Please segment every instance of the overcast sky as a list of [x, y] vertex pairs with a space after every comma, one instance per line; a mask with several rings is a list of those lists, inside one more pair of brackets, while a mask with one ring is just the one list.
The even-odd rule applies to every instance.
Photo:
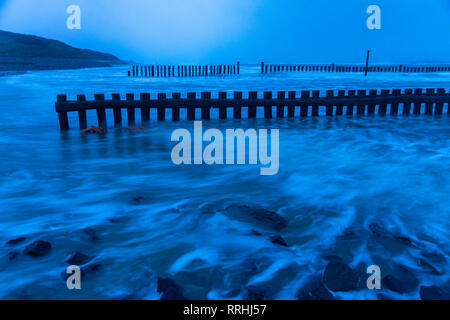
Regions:
[[[0, 0], [0, 29], [10, 31], [37, 35], [60, 40], [77, 47], [88, 48], [112, 53], [123, 59], [146, 63], [230, 63], [239, 60], [243, 63], [257, 63], [263, 60], [269, 63], [336, 62], [360, 62], [364, 60], [366, 49], [372, 50], [372, 60], [379, 62], [450, 61], [450, 0], [236, 0], [30, 0]], [[382, 7], [382, 30], [368, 30], [366, 26], [366, 9], [372, 3]], [[66, 25], [66, 8], [72, 4], [80, 5], [82, 12], [82, 30], [67, 30]]]

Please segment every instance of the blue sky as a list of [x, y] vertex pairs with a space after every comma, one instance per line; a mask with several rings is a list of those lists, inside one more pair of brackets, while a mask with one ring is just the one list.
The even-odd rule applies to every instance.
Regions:
[[[230, 63], [239, 60], [244, 63], [257, 63], [263, 60], [269, 63], [334, 62], [359, 62], [364, 60], [366, 50], [371, 49], [373, 61], [383, 62], [450, 61], [450, 0], [275, 0], [51, 0], [0, 0], [0, 29], [43, 36], [64, 41], [74, 46], [110, 52], [123, 59], [147, 63]], [[382, 30], [368, 30], [366, 26], [366, 8], [372, 4], [380, 5], [382, 12]], [[80, 5], [82, 12], [82, 30], [68, 30], [65, 23], [67, 18], [66, 9], [71, 4]]]

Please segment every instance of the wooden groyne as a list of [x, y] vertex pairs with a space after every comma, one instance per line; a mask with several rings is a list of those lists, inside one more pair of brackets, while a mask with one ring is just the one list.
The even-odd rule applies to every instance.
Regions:
[[239, 74], [240, 72], [240, 62], [235, 63], [237, 64], [231, 65], [157, 65], [133, 65], [132, 68], [128, 72], [128, 77], [188, 77], [211, 76]]
[[[324, 115], [329, 116], [388, 114], [393, 115], [419, 115], [423, 113], [427, 115], [443, 115], [444, 105], [450, 103], [450, 93], [443, 89], [430, 88], [425, 90], [419, 89], [350, 90], [326, 91], [325, 96], [321, 96], [319, 90], [307, 91], [278, 91], [274, 97], [272, 90], [261, 93], [250, 91], [245, 98], [242, 92], [233, 92], [232, 96], [224, 92], [219, 92], [217, 97], [212, 98], [211, 92], [201, 92], [200, 97], [194, 92], [187, 93], [186, 97], [181, 97], [181, 93], [172, 93], [170, 98], [164, 93], [159, 93], [152, 99], [150, 93], [141, 93], [138, 100], [132, 92], [125, 95], [126, 99], [122, 100], [120, 94], [112, 94], [111, 99], [106, 100], [104, 94], [94, 94], [94, 100], [87, 100], [85, 95], [78, 95], [76, 100], [70, 102], [65, 95], [58, 95], [55, 109], [59, 117], [59, 122], [61, 130], [69, 129], [68, 112], [78, 112], [79, 128], [84, 130], [87, 126], [87, 120], [86, 111], [95, 110], [97, 115], [98, 125], [104, 129], [107, 128], [106, 110], [112, 110], [115, 127], [120, 127], [122, 123], [122, 109], [127, 111], [127, 119], [130, 126], [135, 125], [135, 110], [140, 108], [141, 123], [150, 121], [150, 109], [156, 109], [156, 120], [166, 120], [166, 110], [171, 110], [171, 120], [180, 121], [180, 109], [186, 110], [186, 120], [196, 120], [196, 110], [200, 109], [201, 113], [197, 119], [210, 120], [212, 108], [218, 109], [219, 119], [227, 119], [229, 109], [233, 111], [233, 118], [238, 119], [243, 117], [243, 108], [247, 108], [247, 118], [257, 118], [257, 108], [262, 108], [264, 112], [264, 118], [271, 118], [319, 116], [320, 110], [324, 108]], [[449, 107], [446, 112], [450, 114]]]
[[373, 65], [369, 66], [363, 65], [348, 65], [328, 64], [306, 65], [291, 64], [287, 65], [273, 64], [266, 64], [261, 61], [261, 72], [262, 74], [277, 72], [315, 72], [338, 73], [372, 73], [376, 72], [397, 73], [431, 73], [450, 72], [450, 65], [419, 66], [415, 65]]

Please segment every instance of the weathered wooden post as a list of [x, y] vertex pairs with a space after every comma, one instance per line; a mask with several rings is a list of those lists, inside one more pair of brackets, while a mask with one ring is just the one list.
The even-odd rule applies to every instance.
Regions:
[[[443, 113], [443, 109], [444, 103], [442, 102], [437, 102], [436, 105], [435, 110], [435, 114], [438, 115], [442, 115]], [[445, 89], [442, 88], [438, 88], [437, 91], [437, 95], [441, 96], [445, 95]], [[450, 108], [450, 107], [448, 107], [449, 110]], [[450, 104], [448, 105], [450, 106]]]
[[[241, 119], [242, 115], [242, 104], [240, 103], [238, 103], [238, 105], [233, 106], [233, 113], [234, 119]], [[242, 100], [243, 93], [241, 92], [234, 92], [234, 99], [235, 101], [240, 100]]]
[[[106, 117], [105, 107], [101, 105], [99, 106], [97, 106], [96, 110], [97, 112], [98, 126], [104, 130], [108, 129], [107, 128]], [[105, 101], [104, 100], [104, 94], [94, 94], [94, 100], [97, 102]]]
[[368, 73], [369, 58], [370, 56], [370, 50], [367, 51], [366, 60], [365, 75], [366, 77]]
[[187, 95], [187, 99], [192, 100], [188, 106], [187, 109], [187, 120], [195, 120], [195, 107], [196, 93], [194, 92], [188, 92]]
[[237, 74], [240, 74], [240, 63], [238, 60], [237, 65]]
[[[357, 106], [357, 115], [364, 115], [365, 113], [365, 103], [358, 103]], [[357, 90], [357, 97], [360, 98], [365, 98], [367, 94], [366, 90]]]
[[[59, 112], [58, 113], [58, 117], [61, 131], [70, 129], [69, 128], [69, 123], [68, 119], [67, 112], [63, 111]], [[67, 100], [67, 95], [57, 95], [57, 102], [61, 103], [62, 102], [66, 102]]]
[[349, 116], [353, 115], [354, 111], [354, 99], [356, 96], [356, 91], [354, 90], [348, 90], [348, 94], [349, 100], [348, 98], [349, 102], [347, 104], [347, 108], [346, 115]]
[[121, 101], [120, 94], [112, 94], [113, 107], [114, 123], [114, 127], [116, 128], [120, 128], [122, 125], [122, 119], [121, 108], [118, 106], [114, 106], [114, 101]]
[[[303, 103], [302, 101], [302, 104], [300, 106], [300, 117], [307, 117], [308, 115], [309, 104], [307, 103]], [[310, 91], [303, 90], [305, 91], [301, 91], [301, 99], [309, 99], [310, 97]]]
[[[403, 102], [403, 109], [402, 114], [405, 115], [410, 115], [411, 111], [412, 102], [406, 102], [408, 103]], [[405, 95], [411, 96], [413, 93], [413, 89], [405, 89]]]
[[150, 99], [150, 93], [141, 93], [140, 96], [140, 101], [143, 103], [140, 105], [141, 113], [141, 118], [142, 124], [149, 122], [150, 118], [150, 110], [149, 106], [145, 106], [145, 105]]
[[[256, 104], [251, 106], [248, 106], [248, 118], [256, 118], [257, 108]], [[248, 94], [249, 101], [250, 100], [256, 100], [257, 98], [257, 91], [250, 91]]]
[[[158, 105], [157, 108], [157, 120], [160, 121], [164, 121], [165, 119], [165, 112], [166, 114], [165, 106], [161, 105]], [[159, 101], [166, 100], [166, 93], [158, 93], [157, 97]]]
[[[86, 109], [80, 109], [78, 110], [79, 126], [80, 130], [83, 130], [87, 128], [87, 118]], [[81, 102], [82, 103], [86, 101], [86, 96], [84, 95], [77, 95], [77, 102]]]
[[[327, 103], [326, 106], [326, 116], [333, 116], [333, 104]], [[334, 90], [327, 90], [326, 92], [326, 96], [329, 100], [330, 99], [334, 98]]]
[[135, 77], [136, 76], [135, 65], [133, 65], [132, 68], [133, 77]]
[[[276, 108], [276, 112], [277, 118], [283, 118], [284, 116], [284, 111], [285, 105], [284, 103], [282, 104], [277, 104]], [[280, 100], [284, 100], [285, 98], [285, 91], [278, 91], [277, 94], [277, 99]]]
[[272, 118], [272, 92], [270, 91], [266, 91], [263, 93], [264, 101], [264, 118]]
[[[210, 120], [210, 112], [211, 106], [209, 105], [207, 106], [202, 106], [201, 109], [201, 116], [202, 120]], [[201, 92], [201, 99], [204, 100], [210, 100], [211, 98], [211, 92]]]
[[[428, 100], [425, 105], [425, 114], [428, 115], [432, 115], [433, 113], [433, 102], [431, 102]], [[427, 88], [426, 91], [426, 95], [429, 96], [433, 96], [435, 93], [435, 89], [433, 88]]]
[[418, 97], [421, 96], [423, 94], [423, 90], [421, 88], [417, 88], [415, 89], [414, 90], [414, 95], [417, 96], [414, 100], [413, 114], [416, 115], [420, 115], [421, 113], [421, 108], [422, 102], [420, 98]]
[[288, 100], [289, 98], [288, 106], [288, 110], [287, 117], [289, 118], [293, 118], [295, 115], [295, 104], [291, 101], [294, 100], [296, 97], [296, 91], [289, 91], [288, 94]]
[[[176, 106], [176, 102], [174, 102], [174, 104], [172, 107], [172, 121], [179, 121], [180, 119], [180, 108], [177, 104]], [[172, 93], [172, 100], [179, 100], [181, 97], [181, 93]]]
[[[398, 100], [396, 101], [391, 103], [390, 115], [398, 115], [399, 106], [399, 102]], [[394, 95], [394, 99], [398, 99], [399, 96], [401, 96], [401, 89], [393, 89], [392, 92], [393, 97]]]
[[[378, 114], [381, 115], [386, 115], [387, 109], [387, 104], [386, 102], [382, 102], [381, 104], [380, 102]], [[381, 91], [381, 96], [384, 97], [389, 96], [391, 90], [383, 89]]]
[[128, 71], [128, 77], [132, 76], [131, 75], [131, 71], [129, 69]]
[[[131, 104], [127, 106], [127, 110], [128, 126], [130, 127], [135, 125], [135, 109], [134, 105], [131, 105]], [[127, 93], [126, 96], [126, 100], [129, 102], [133, 102], [134, 100], [134, 93]]]
[[264, 73], [264, 62], [261, 62], [261, 73]]
[[[226, 106], [225, 106], [219, 102], [219, 119], [227, 119], [227, 110]], [[227, 98], [227, 92], [219, 92], [219, 100], [226, 100]]]
[[[340, 115], [339, 116], [343, 115], [343, 103], [338, 103], [336, 106], [336, 115]], [[344, 90], [338, 90], [338, 97], [340, 98], [344, 98], [346, 94], [346, 91]]]
[[371, 97], [372, 98], [368, 105], [367, 112], [368, 115], [374, 115], [375, 113], [376, 104], [374, 103], [372, 99], [375, 99], [377, 97], [378, 91], [376, 90], [370, 90], [369, 93], [369, 97]]
[[[315, 103], [313, 104], [312, 105], [312, 116], [317, 117], [315, 116], [319, 116], [319, 105]], [[315, 90], [313, 91], [312, 92], [312, 97], [315, 99], [319, 98], [320, 92], [321, 91]]]

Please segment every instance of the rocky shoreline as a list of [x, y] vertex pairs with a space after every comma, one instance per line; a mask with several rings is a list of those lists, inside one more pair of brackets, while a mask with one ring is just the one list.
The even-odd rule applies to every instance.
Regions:
[[[376, 291], [376, 299], [407, 299], [408, 294], [415, 294], [423, 300], [450, 300], [450, 283], [447, 279], [446, 270], [448, 263], [445, 253], [437, 250], [432, 239], [415, 239], [399, 233], [394, 233], [378, 222], [371, 222], [366, 229], [347, 228], [336, 240], [333, 246], [321, 254], [320, 258], [324, 267], [308, 276], [296, 293], [295, 297], [300, 300], [332, 300], [345, 298], [345, 293], [367, 291], [366, 281], [369, 276], [366, 271], [368, 261], [355, 261], [353, 255], [340, 256], [338, 252], [345, 252], [339, 248], [349, 246], [355, 248], [355, 244], [365, 241], [367, 249], [382, 248], [371, 255], [370, 263], [379, 265], [382, 272], [382, 289]], [[240, 205], [232, 205], [217, 211], [231, 219], [252, 225], [252, 233], [254, 237], [264, 237], [280, 250], [290, 250], [291, 246], [288, 234], [284, 235], [284, 230], [289, 226], [289, 221], [281, 215], [263, 207]], [[3, 242], [8, 252], [6, 259], [12, 264], [20, 256], [25, 256], [35, 262], [44, 257], [51, 256], [58, 243], [52, 243], [44, 238], [36, 238], [22, 235]], [[199, 298], [185, 294], [183, 278], [167, 274], [156, 275], [156, 289], [162, 299], [175, 300]], [[76, 251], [66, 258], [65, 265], [80, 265], [84, 282], [99, 273], [104, 266], [100, 260], [81, 251]], [[276, 299], [276, 293], [269, 283], [248, 284], [243, 287], [235, 288], [235, 292], [230, 292], [230, 297], [236, 295], [247, 300]], [[94, 244], [102, 241], [101, 230], [95, 226], [81, 229], [80, 233]], [[395, 259], [402, 254], [414, 257], [415, 265], [406, 265]], [[279, 271], [287, 277], [299, 271], [298, 267], [290, 266]], [[213, 268], [202, 274], [189, 273], [184, 277], [202, 277], [209, 273], [224, 272]], [[107, 223], [119, 226], [127, 219], [111, 218]], [[61, 273], [63, 280], [67, 279], [67, 275], [63, 269]], [[255, 271], [255, 264], [249, 270], [249, 275]], [[421, 281], [423, 275], [432, 280]], [[125, 298], [139, 299], [143, 297], [134, 296]], [[204, 288], [207, 292], [213, 288]]]

